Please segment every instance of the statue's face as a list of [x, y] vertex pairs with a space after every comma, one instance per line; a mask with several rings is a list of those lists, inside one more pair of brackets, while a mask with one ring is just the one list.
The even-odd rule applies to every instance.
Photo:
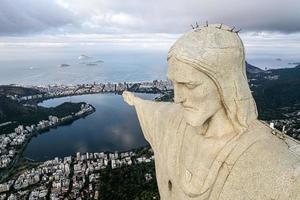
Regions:
[[216, 86], [212, 80], [205, 74], [187, 64], [171, 58], [168, 62], [168, 78], [173, 82], [174, 90], [174, 99], [175, 103], [179, 103], [184, 109], [184, 117], [187, 123], [193, 126], [201, 126], [220, 109], [222, 108], [221, 103], [220, 97]]

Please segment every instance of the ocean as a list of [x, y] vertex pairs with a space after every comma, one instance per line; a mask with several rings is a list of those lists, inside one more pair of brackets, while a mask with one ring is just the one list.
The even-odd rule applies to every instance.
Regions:
[[67, 49], [63, 51], [57, 48], [58, 52], [53, 49], [47, 50], [43, 48], [41, 49], [29, 49], [23, 51], [19, 50], [12, 55], [8, 52], [0, 51], [0, 84], [42, 85], [45, 84], [71, 84], [100, 82], [149, 81], [157, 79], [166, 79], [166, 72], [167, 66], [166, 59], [166, 55], [162, 53], [150, 52], [140, 53], [142, 52], [128, 52], [106, 53], [100, 53], [95, 50], [86, 52], [84, 51]]
[[[158, 79], [166, 79], [167, 65], [167, 50], [154, 51], [146, 50], [123, 50], [110, 50], [106, 51], [104, 47], [85, 46], [81, 47], [79, 46], [73, 47], [47, 47], [0, 48], [0, 84], [42, 85], [47, 84], [74, 84], [100, 82], [123, 82], [150, 81]], [[263, 69], [270, 68], [292, 67], [296, 65], [288, 63], [298, 62], [300, 58], [287, 56], [284, 54], [279, 58], [278, 52], [275, 54], [254, 54], [250, 52], [247, 57], [248, 62]]]

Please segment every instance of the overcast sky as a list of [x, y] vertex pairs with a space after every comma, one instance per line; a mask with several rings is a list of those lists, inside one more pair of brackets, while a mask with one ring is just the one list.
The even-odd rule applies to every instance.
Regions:
[[1, 0], [0, 11], [0, 21], [1, 25], [0, 32], [2, 35], [25, 34], [32, 34], [40, 32], [57, 33], [110, 33], [114, 34], [123, 33], [147, 33], [151, 32], [160, 33], [180, 33], [190, 28], [190, 24], [196, 21], [200, 24], [204, 24], [206, 20], [212, 23], [223, 23], [241, 28], [245, 31], [279, 31], [288, 33], [300, 31], [300, 5], [299, 0], [253, 0], [249, 1], [235, 0], [152, 0], [88, 0], [86, 1], [78, 0]]
[[250, 53], [273, 47], [280, 48], [295, 54], [300, 50], [299, 40], [300, 36], [300, 5], [299, 0], [251, 0], [246, 1], [240, 0], [127, 0], [16, 0], [1, 0], [0, 5], [0, 48], [24, 46], [64, 46], [76, 43], [91, 45], [95, 45], [99, 43], [110, 43], [114, 46], [135, 44], [144, 48], [166, 49], [184, 32], [190, 29], [190, 24], [197, 22], [202, 25], [207, 21], [211, 23], [223, 23], [243, 30], [241, 35]]

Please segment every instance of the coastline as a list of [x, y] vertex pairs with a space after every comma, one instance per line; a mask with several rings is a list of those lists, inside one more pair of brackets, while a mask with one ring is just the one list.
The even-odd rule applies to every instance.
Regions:
[[24, 158], [23, 153], [31, 139], [36, 136], [47, 132], [51, 129], [53, 128], [57, 128], [61, 126], [67, 125], [71, 123], [72, 123], [78, 119], [83, 118], [88, 115], [92, 114], [96, 110], [92, 105], [88, 105], [92, 108], [91, 109], [85, 112], [77, 113], [65, 117], [60, 119], [56, 124], [54, 124], [44, 127], [40, 129], [36, 129], [29, 134], [29, 135], [22, 144], [20, 148], [19, 146], [17, 150], [15, 156], [7, 167], [0, 169], [0, 183], [7, 179], [8, 178], [12, 175], [11, 173], [19, 163], [20, 160]]
[[[60, 97], [76, 96], [94, 94], [104, 94], [111, 93], [120, 95], [124, 90], [128, 90], [134, 92], [141, 93], [160, 94], [164, 94], [172, 89], [172, 87], [168, 81], [154, 81], [152, 82], [130, 83], [120, 83], [114, 84], [110, 83], [104, 84], [82, 85], [79, 85], [74, 88], [74, 86], [51, 86], [40, 88], [35, 86], [24, 88], [20, 86], [11, 86], [13, 87], [6, 96], [12, 100], [18, 102], [23, 105], [28, 106], [38, 106], [38, 103], [51, 99], [62, 98]], [[29, 143], [33, 137], [43, 133], [47, 132], [51, 129], [66, 125], [95, 112], [95, 108], [91, 105], [92, 109], [91, 111], [82, 113], [78, 115], [73, 114], [64, 118], [58, 123], [54, 125], [47, 126], [34, 131], [27, 137], [22, 145], [17, 149], [16, 154], [11, 161], [7, 167], [0, 169], [0, 183], [12, 176], [15, 169], [24, 157], [23, 153]], [[13, 94], [15, 92], [14, 89], [19, 90], [25, 89], [21, 91], [21, 95]], [[26, 95], [27, 89], [32, 95]], [[6, 125], [6, 121], [2, 124]]]

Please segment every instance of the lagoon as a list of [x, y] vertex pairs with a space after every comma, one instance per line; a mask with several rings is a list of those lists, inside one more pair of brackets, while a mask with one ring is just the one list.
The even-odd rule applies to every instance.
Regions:
[[[53, 157], [62, 157], [76, 154], [76, 152], [90, 152], [113, 151], [123, 151], [147, 145], [148, 144], [143, 135], [134, 109], [133, 107], [127, 105], [123, 100], [122, 96], [110, 93], [111, 94], [98, 94], [75, 96], [52, 99], [44, 101], [39, 105], [47, 107], [56, 106], [66, 101], [73, 102], [86, 102], [92, 105], [96, 108], [96, 112], [75, 121], [71, 124], [58, 127], [47, 132], [38, 135], [32, 138], [24, 152], [24, 156], [38, 161], [42, 161], [55, 158]], [[153, 99], [158, 95], [148, 94], [138, 94], [138, 96], [147, 99]]]

